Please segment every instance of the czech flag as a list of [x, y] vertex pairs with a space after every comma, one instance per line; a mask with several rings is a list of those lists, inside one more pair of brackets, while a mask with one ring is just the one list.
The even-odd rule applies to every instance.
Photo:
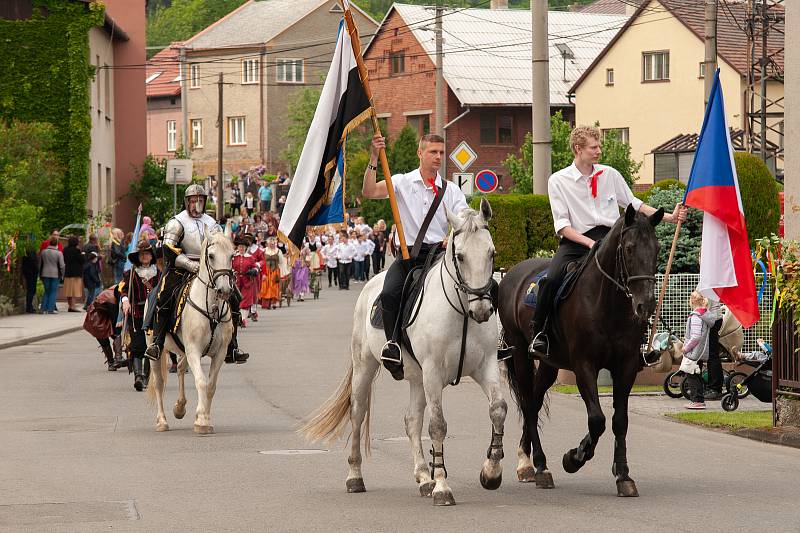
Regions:
[[723, 94], [717, 69], [684, 198], [684, 204], [704, 211], [702, 239], [699, 290], [706, 297], [723, 302], [745, 328], [753, 326], [760, 318], [747, 230], [724, 105]]

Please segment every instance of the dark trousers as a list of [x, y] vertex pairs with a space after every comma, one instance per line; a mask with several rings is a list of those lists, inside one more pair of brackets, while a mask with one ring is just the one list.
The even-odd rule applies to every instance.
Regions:
[[722, 323], [722, 318], [720, 318], [713, 325], [709, 332], [709, 356], [707, 364], [708, 376], [708, 389], [717, 392], [721, 392], [723, 385], [723, 371], [719, 351], [719, 334]]
[[26, 293], [26, 312], [32, 312], [36, 310], [33, 305], [33, 301], [36, 294], [37, 282], [37, 276], [34, 275], [33, 277], [25, 277]]
[[364, 281], [364, 268], [365, 264], [363, 260], [361, 261], [354, 260], [355, 270], [355, 274], [354, 279], [357, 281]]
[[338, 265], [339, 281], [339, 289], [349, 289], [349, 281], [352, 270], [352, 263], [344, 263], [340, 262]]
[[363, 262], [364, 266], [362, 275], [362, 279], [363, 281], [367, 281], [369, 279], [370, 275], [370, 255], [366, 255]]
[[[547, 317], [551, 314], [556, 294], [564, 279], [567, 267], [570, 263], [581, 260], [588, 255], [590, 249], [582, 245], [562, 237], [558, 249], [549, 265], [546, 277], [540, 281], [535, 312], [532, 320], [536, 331], [542, 330]], [[597, 226], [582, 235], [596, 241], [604, 237], [611, 229], [605, 226]]]
[[329, 287], [333, 284], [334, 285], [338, 285], [338, 267], [327, 267], [327, 268]]
[[372, 255], [372, 261], [373, 275], [377, 275], [381, 270], [383, 266], [383, 256], [381, 252], [376, 250]]

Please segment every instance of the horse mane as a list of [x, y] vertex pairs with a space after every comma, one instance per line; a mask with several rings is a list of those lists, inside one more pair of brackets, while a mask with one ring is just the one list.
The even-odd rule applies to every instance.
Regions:
[[459, 229], [464, 232], [472, 233], [482, 229], [485, 229], [486, 225], [479, 211], [470, 208], [466, 208], [461, 211], [458, 216], [463, 220], [462, 224]]
[[234, 249], [232, 239], [225, 235], [224, 231], [216, 230], [209, 233], [204, 242], [204, 249], [212, 244], [221, 246], [223, 248], [223, 252], [229, 253], [233, 253]]

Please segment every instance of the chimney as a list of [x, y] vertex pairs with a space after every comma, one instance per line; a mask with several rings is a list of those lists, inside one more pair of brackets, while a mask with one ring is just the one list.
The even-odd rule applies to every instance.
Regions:
[[490, 3], [490, 9], [496, 10], [497, 9], [508, 9], [508, 0], [491, 0]]

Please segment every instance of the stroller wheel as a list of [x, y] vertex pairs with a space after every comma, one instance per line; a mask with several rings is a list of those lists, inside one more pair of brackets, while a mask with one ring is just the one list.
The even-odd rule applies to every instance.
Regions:
[[738, 407], [739, 403], [739, 399], [734, 395], [730, 393], [726, 393], [723, 397], [721, 401], [721, 405], [724, 411], [729, 412], [735, 411]]
[[679, 371], [675, 371], [666, 375], [663, 386], [665, 394], [672, 398], [679, 398], [682, 396], [681, 389], [682, 376]]
[[750, 393], [747, 385], [742, 385], [741, 383], [748, 375], [742, 372], [732, 372], [730, 376], [727, 387], [729, 392], [732, 392], [735, 387], [737, 390], [737, 395], [739, 398], [743, 398], [747, 397]]

